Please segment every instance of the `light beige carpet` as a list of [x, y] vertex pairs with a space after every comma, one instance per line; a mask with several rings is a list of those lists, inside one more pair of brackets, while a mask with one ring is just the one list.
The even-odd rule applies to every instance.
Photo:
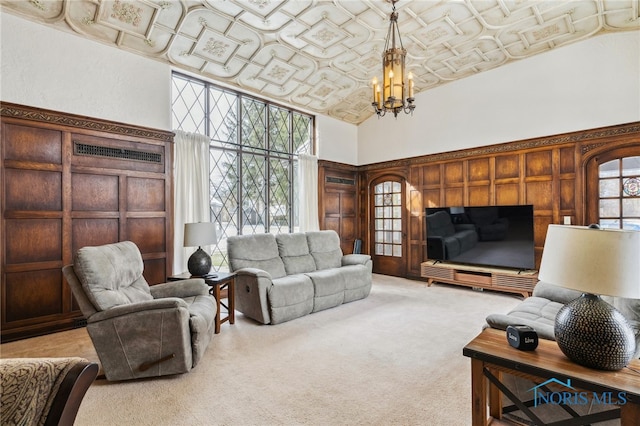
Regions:
[[474, 291], [468, 288], [440, 285], [429, 287], [420, 282], [374, 274], [373, 290], [368, 298], [274, 326], [257, 324], [237, 313], [235, 325], [223, 324], [221, 333], [215, 336], [199, 365], [190, 373], [178, 376], [117, 383], [100, 380], [91, 386], [80, 408], [76, 425], [443, 425], [470, 425], [470, 360], [462, 355], [463, 346], [480, 332], [486, 315], [496, 312], [507, 312], [520, 302], [521, 297], [497, 293]]

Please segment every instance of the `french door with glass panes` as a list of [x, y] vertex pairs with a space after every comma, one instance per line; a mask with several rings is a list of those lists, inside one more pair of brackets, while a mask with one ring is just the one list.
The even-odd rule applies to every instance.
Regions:
[[384, 274], [398, 276], [404, 276], [406, 272], [406, 258], [404, 206], [405, 197], [404, 180], [394, 176], [386, 176], [374, 180], [370, 186], [371, 202], [371, 233], [370, 238], [374, 272]]

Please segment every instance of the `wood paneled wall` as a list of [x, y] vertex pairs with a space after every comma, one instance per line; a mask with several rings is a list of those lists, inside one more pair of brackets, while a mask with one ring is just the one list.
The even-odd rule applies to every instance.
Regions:
[[2, 222], [0, 227], [2, 275], [2, 340], [7, 341], [74, 327], [82, 316], [61, 273], [62, 266], [73, 262], [73, 255], [80, 247], [130, 240], [136, 243], [142, 252], [145, 267], [144, 276], [150, 284], [165, 282], [171, 271], [172, 248], [172, 161], [173, 133], [138, 127], [17, 105], [3, 103], [1, 107], [2, 176]]
[[358, 232], [360, 214], [359, 213], [358, 175], [356, 167], [333, 162], [319, 161], [319, 168], [318, 179], [320, 188], [319, 195], [319, 205], [322, 206], [319, 220], [321, 229], [335, 230], [341, 236], [341, 247], [344, 253], [352, 253], [355, 239], [361, 238]]
[[[534, 206], [534, 233], [537, 263], [539, 265], [547, 227], [551, 223], [562, 223], [565, 216], [569, 216], [573, 224], [584, 225], [589, 218], [597, 217], [597, 212], [589, 211], [587, 196], [589, 183], [586, 179], [588, 165], [606, 153], [625, 147], [625, 155], [640, 155], [640, 122], [588, 130], [464, 150], [448, 152], [356, 167], [358, 187], [350, 190], [358, 195], [359, 216], [355, 233], [364, 239], [363, 248], [368, 249], [371, 224], [367, 210], [370, 184], [378, 177], [390, 174], [404, 176], [406, 180], [407, 248], [406, 263], [406, 277], [420, 278], [420, 263], [425, 260], [425, 225], [424, 211], [425, 207], [530, 204]], [[320, 211], [321, 218], [332, 212], [331, 229], [340, 229], [342, 219], [337, 211], [323, 202], [321, 196]], [[333, 163], [329, 164], [321, 162], [319, 167], [326, 172], [354, 168]], [[325, 186], [320, 192], [326, 194], [332, 190]], [[346, 218], [351, 227], [352, 217]]]

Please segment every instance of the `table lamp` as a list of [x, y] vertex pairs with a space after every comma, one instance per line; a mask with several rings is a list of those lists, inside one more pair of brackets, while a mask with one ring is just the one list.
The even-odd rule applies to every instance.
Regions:
[[215, 224], [208, 222], [202, 222], [198, 223], [186, 223], [184, 229], [184, 247], [193, 247], [198, 246], [198, 249], [188, 258], [188, 270], [192, 276], [201, 276], [210, 275], [211, 266], [212, 266], [211, 256], [202, 249], [201, 246], [213, 244], [217, 242], [217, 238]]
[[567, 357], [580, 365], [603, 370], [619, 370], [626, 366], [633, 357], [636, 345], [634, 332], [625, 317], [610, 304], [601, 299], [600, 295], [640, 299], [640, 231], [600, 229], [595, 225], [587, 226], [549, 225], [547, 233], [538, 277], [540, 281], [583, 292], [581, 296], [562, 307], [555, 318], [554, 333], [558, 346]]

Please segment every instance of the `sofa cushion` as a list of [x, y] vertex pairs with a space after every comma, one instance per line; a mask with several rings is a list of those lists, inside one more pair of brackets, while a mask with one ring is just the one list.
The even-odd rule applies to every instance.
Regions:
[[507, 314], [495, 314], [489, 315], [486, 319], [487, 323], [493, 328], [504, 330], [510, 325], [526, 325], [535, 329], [540, 338], [555, 340], [554, 329], [555, 319], [558, 312], [565, 304], [556, 302], [544, 298], [533, 296], [526, 299]]
[[232, 236], [227, 239], [227, 248], [230, 261], [230, 266], [232, 271], [236, 271], [243, 268], [255, 268], [263, 270], [269, 273], [274, 279], [286, 276], [284, 264], [279, 255], [278, 247], [275, 236], [271, 234], [254, 234], [250, 235]]
[[287, 275], [292, 275], [300, 273], [311, 272], [316, 270], [316, 265], [314, 260], [309, 251], [306, 235], [301, 233], [293, 234], [278, 234], [276, 237], [280, 258], [281, 256]]
[[276, 324], [306, 315], [312, 312], [313, 308], [314, 288], [310, 278], [303, 274], [299, 274], [283, 277], [273, 280], [272, 285], [268, 290], [271, 324]]
[[343, 273], [344, 266], [340, 268], [328, 269], [307, 273], [306, 275], [310, 277], [314, 287], [314, 303], [313, 312], [315, 312], [337, 306], [343, 303], [344, 299], [344, 292], [346, 285], [345, 276]]
[[143, 269], [143, 261], [139, 250], [135, 244], [129, 241], [122, 242], [95, 247], [82, 247], [76, 254], [74, 261], [74, 270], [89, 300], [99, 310], [106, 310], [115, 306], [152, 300], [148, 284], [142, 275]]
[[345, 280], [344, 303], [362, 299], [368, 296], [370, 293], [372, 285], [372, 277], [371, 272], [372, 266], [372, 262], [370, 261], [364, 264], [342, 266], [340, 269], [341, 273]]
[[306, 236], [308, 242], [309, 250], [315, 262], [317, 270], [320, 270], [334, 268], [338, 268], [341, 266], [343, 253], [340, 247], [340, 240], [338, 235], [335, 231], [329, 230], [324, 231], [308, 232], [307, 231]]

